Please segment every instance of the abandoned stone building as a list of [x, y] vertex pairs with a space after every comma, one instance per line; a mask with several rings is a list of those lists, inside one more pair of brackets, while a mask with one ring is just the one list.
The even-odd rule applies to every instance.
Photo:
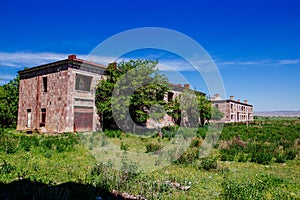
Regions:
[[230, 96], [230, 99], [224, 100], [221, 98], [219, 94], [217, 94], [210, 98], [212, 105], [213, 106], [219, 109], [224, 115], [223, 119], [222, 117], [222, 122], [228, 123], [231, 122], [246, 122], [253, 121], [253, 105], [248, 104], [248, 103], [247, 99], [242, 102], [239, 100], [234, 100], [234, 96]]
[[[95, 93], [97, 84], [101, 79], [105, 79], [104, 73], [107, 67], [103, 65], [76, 58], [76, 55], [69, 55], [67, 59], [23, 70], [19, 72], [20, 77], [19, 102], [17, 129], [21, 131], [36, 130], [43, 132], [55, 132], [60, 133], [65, 132], [88, 131], [96, 131], [102, 128], [95, 104]], [[249, 121], [253, 120], [253, 106], [246, 102], [234, 101], [233, 97], [228, 100], [221, 100], [219, 96], [215, 96], [212, 100], [214, 106], [225, 114], [223, 122], [236, 122]], [[165, 93], [165, 100], [168, 101], [174, 99], [181, 94], [184, 89], [190, 89], [189, 84], [179, 85], [181, 84], [171, 84], [171, 92]], [[170, 116], [166, 115], [159, 125], [164, 126], [173, 125], [173, 120]], [[147, 121], [146, 126], [153, 129], [151, 119]], [[205, 95], [205, 93], [193, 91], [201, 95]]]
[[[170, 89], [172, 90], [164, 94], [164, 101], [168, 102], [173, 101], [177, 98], [181, 98], [180, 97], [184, 90], [188, 90], [193, 93], [191, 94], [206, 96], [206, 94], [202, 92], [193, 90], [190, 88], [190, 84], [170, 84]], [[168, 114], [164, 114], [166, 115], [159, 121], [155, 121], [152, 119], [151, 118], [147, 119], [146, 126], [148, 128], [158, 127], [162, 128], [163, 127], [175, 125], [174, 119], [170, 116]], [[182, 116], [181, 121], [181, 125], [187, 124], [189, 120], [188, 117], [186, 117]], [[200, 122], [200, 117], [199, 119], [199, 124]]]
[[67, 59], [23, 70], [19, 72], [20, 77], [19, 100], [19, 104], [17, 130], [38, 130], [42, 132], [63, 132], [86, 131], [94, 131], [100, 129], [100, 124], [99, 119], [96, 113], [95, 100], [95, 89], [97, 84], [100, 79], [104, 78], [104, 73], [106, 66], [82, 60], [76, 58], [76, 55], [70, 55]]

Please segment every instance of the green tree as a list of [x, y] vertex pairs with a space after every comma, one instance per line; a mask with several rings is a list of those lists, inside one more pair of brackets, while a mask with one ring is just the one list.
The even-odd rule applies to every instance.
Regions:
[[18, 75], [16, 78], [10, 81], [6, 84], [2, 86], [0, 86], [0, 126], [4, 128], [11, 127], [16, 127], [18, 113], [18, 109], [19, 89], [19, 85], [20, 79]]
[[198, 105], [200, 117], [200, 125], [204, 125], [207, 120], [208, 122], [211, 118], [211, 107], [212, 109], [211, 102], [208, 100], [207, 100], [206, 96], [202, 95], [198, 95], [197, 97], [198, 101]]
[[198, 109], [198, 100], [197, 102], [198, 97], [196, 96], [198, 96], [197, 92], [188, 89], [184, 89], [180, 96], [180, 101], [181, 115], [181, 125], [185, 127], [197, 127], [199, 124], [199, 119], [200, 117]]
[[220, 120], [224, 117], [224, 113], [221, 112], [218, 108], [214, 107], [212, 107], [211, 110], [211, 118], [209, 119], [216, 120]]
[[[148, 60], [129, 60], [131, 61], [110, 64], [105, 73], [107, 77], [105, 80], [101, 80], [97, 88], [96, 95], [96, 106], [99, 114], [102, 120], [103, 129], [114, 129], [121, 128], [116, 125], [116, 121], [122, 121], [122, 125], [127, 126], [131, 123], [126, 123], [131, 119], [137, 124], [141, 125], [145, 123], [149, 117], [149, 112], [152, 106], [156, 105], [160, 105], [166, 108], [167, 104], [164, 100], [164, 94], [170, 89], [167, 85], [168, 82], [164, 75], [159, 74], [156, 68], [157, 62]], [[136, 128], [134, 127], [126, 127], [129, 129]], [[118, 113], [114, 117], [113, 113]]]
[[[173, 100], [169, 102], [168, 115], [173, 118], [175, 124], [184, 126], [188, 126], [203, 125], [211, 120], [219, 120], [225, 115], [217, 108], [212, 106], [211, 102], [203, 95], [197, 92], [188, 90], [184, 90], [180, 96], [178, 96]], [[200, 117], [200, 122], [199, 120]]]
[[209, 122], [211, 120], [220, 120], [223, 118], [224, 114], [217, 108], [213, 106], [212, 105], [211, 101], [208, 100], [205, 96], [201, 95], [199, 95], [198, 98], [199, 105], [200, 119], [201, 123], [199, 124], [204, 125], [206, 121], [207, 122]]
[[180, 103], [180, 99], [177, 95], [175, 98], [175, 99], [168, 102], [168, 107], [169, 107], [167, 111], [167, 114], [173, 118], [174, 122], [176, 125], [180, 125], [181, 121], [181, 112]]

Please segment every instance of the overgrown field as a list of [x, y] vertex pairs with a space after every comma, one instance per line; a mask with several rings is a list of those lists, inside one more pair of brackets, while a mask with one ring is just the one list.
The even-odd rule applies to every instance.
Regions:
[[[97, 162], [95, 158], [89, 153], [89, 147], [84, 147], [78, 134], [45, 135], [17, 133], [13, 130], [5, 129], [0, 132], [0, 199], [95, 199], [98, 195], [104, 199], [110, 199], [127, 196], [151, 199], [300, 199], [300, 118], [274, 118], [268, 119], [262, 118], [249, 125], [241, 124], [226, 124], [220, 137], [208, 157], [199, 158], [199, 151], [206, 135], [207, 127], [198, 128], [197, 136], [193, 139], [189, 148], [179, 159], [168, 166], [156, 171], [145, 173], [127, 170], [120, 171]], [[174, 128], [162, 130], [162, 136], [153, 135], [141, 138], [135, 135], [127, 134], [117, 131], [106, 131], [106, 138], [124, 152], [155, 152], [165, 146], [176, 133]], [[189, 130], [185, 130], [188, 134]]]

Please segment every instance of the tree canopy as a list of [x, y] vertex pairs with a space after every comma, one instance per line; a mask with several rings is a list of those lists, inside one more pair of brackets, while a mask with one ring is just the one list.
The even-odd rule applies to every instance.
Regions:
[[19, 89], [19, 76], [16, 77], [16, 78], [10, 81], [6, 84], [2, 86], [0, 86], [0, 127], [7, 128], [12, 128], [16, 127], [17, 122], [18, 110]]
[[[101, 80], [97, 88], [96, 95], [96, 104], [99, 115], [100, 114], [103, 126], [104, 129], [117, 128], [134, 129], [134, 124], [141, 125], [145, 124], [149, 116], [149, 111], [153, 105], [160, 105], [166, 108], [167, 104], [164, 100], [164, 96], [165, 92], [169, 91], [168, 82], [167, 78], [161, 74], [159, 74], [157, 68], [156, 70], [157, 61], [143, 60], [131, 60], [127, 62], [113, 63], [109, 65], [105, 73], [107, 77], [105, 80]], [[162, 112], [161, 116], [163, 116]]]
[[144, 60], [130, 60], [130, 61], [110, 64], [105, 72], [106, 78], [100, 81], [97, 87], [96, 94], [96, 106], [102, 122], [103, 129], [127, 129], [132, 130], [136, 128], [136, 125], [144, 126], [149, 118], [158, 121], [167, 114], [173, 118], [175, 124], [190, 127], [194, 127], [207, 122], [212, 119], [217, 120], [221, 119], [224, 115], [216, 108], [212, 107], [211, 102], [203, 95], [188, 89], [182, 91], [181, 95], [176, 97], [172, 100], [166, 101], [166, 95], [170, 90], [169, 84], [167, 78], [158, 72], [156, 66], [158, 61]]

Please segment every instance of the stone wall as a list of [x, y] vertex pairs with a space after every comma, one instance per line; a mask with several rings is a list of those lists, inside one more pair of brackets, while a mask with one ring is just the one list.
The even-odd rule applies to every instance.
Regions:
[[[85, 63], [84, 70], [80, 70], [80, 67], [69, 67], [63, 70], [50, 70], [46, 68], [42, 68], [43, 73], [40, 71], [35, 69], [26, 73], [23, 72], [20, 82], [19, 97], [19, 106], [17, 130], [37, 130], [41, 132], [55, 132], [59, 133], [63, 132], [86, 131], [93, 131], [101, 129], [100, 121], [96, 111], [95, 102], [95, 95], [96, 87], [100, 79], [105, 77], [99, 73], [99, 69], [96, 74], [86, 69], [89, 67]], [[91, 79], [89, 91], [85, 91], [75, 88], [76, 84], [76, 78], [77, 74], [87, 77]], [[75, 122], [76, 118], [74, 113], [77, 112], [77, 122], [79, 122], [80, 127], [76, 130]], [[54, 66], [59, 69], [59, 65]], [[104, 69], [101, 69], [103, 75]]]
[[239, 102], [240, 101], [228, 100], [213, 100], [212, 102], [212, 106], [217, 107], [224, 115], [224, 116], [221, 121], [226, 123], [227, 122], [242, 122], [253, 121], [253, 106], [248, 104]]
[[[20, 80], [19, 103], [18, 125], [17, 130], [25, 130], [29, 129], [33, 130], [37, 129], [43, 132], [65, 132], [70, 130], [65, 120], [70, 113], [67, 108], [68, 100], [67, 98], [68, 94], [68, 72], [66, 70], [58, 72], [40, 76]], [[42, 109], [45, 109], [45, 124], [42, 124]], [[31, 124], [28, 124], [28, 112], [31, 111]]]
[[[69, 92], [69, 96], [68, 96], [70, 104], [69, 104], [72, 108], [72, 112], [75, 113], [77, 109], [77, 111], [83, 113], [87, 113], [91, 111], [92, 111], [92, 129], [92, 130], [89, 131], [96, 131], [101, 129], [100, 119], [97, 113], [97, 110], [95, 104], [95, 94], [97, 85], [102, 78], [103, 80], [104, 76], [102, 75], [93, 73], [74, 69], [69, 68], [71, 69], [68, 70], [70, 75], [69, 87], [72, 88]], [[76, 75], [78, 74], [83, 75], [88, 77], [92, 77], [91, 86], [90, 91], [87, 91], [75, 90]], [[72, 122], [74, 122], [74, 115], [71, 115]], [[80, 131], [79, 129], [77, 130], [72, 130], [75, 131]], [[91, 120], [91, 119], [85, 119], [87, 120]]]

